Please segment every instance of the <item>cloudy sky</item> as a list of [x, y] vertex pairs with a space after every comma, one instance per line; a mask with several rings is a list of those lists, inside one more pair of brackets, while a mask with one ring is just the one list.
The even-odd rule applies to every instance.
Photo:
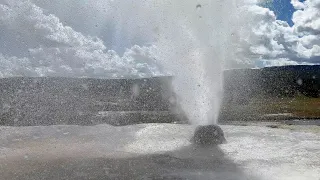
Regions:
[[[193, 36], [187, 25], [174, 20], [175, 13], [167, 12], [166, 7], [178, 5], [168, 1], [148, 0], [150, 1], [137, 0], [133, 2], [124, 0], [98, 0], [94, 1], [84, 0], [0, 0], [0, 77], [17, 76], [75, 76], [110, 77], [133, 76], [138, 77], [162, 75], [167, 73], [160, 63], [164, 57], [159, 55], [159, 43], [154, 43], [170, 38], [165, 43], [171, 42], [176, 46], [183, 45], [186, 53], [192, 48], [186, 45], [197, 41], [191, 39], [198, 36]], [[234, 32], [230, 33], [230, 37], [235, 39], [229, 42], [236, 48], [234, 55], [226, 57], [226, 68], [247, 67], [258, 67], [305, 64], [320, 64], [320, 0], [239, 0], [240, 4], [235, 0], [234, 3], [225, 4], [238, 14], [232, 18], [241, 18], [238, 25], [233, 27]], [[205, 12], [206, 2], [197, 7], [198, 4], [185, 3], [193, 7], [202, 8]], [[187, 44], [174, 36], [190, 36]], [[215, 13], [224, 21], [228, 22], [225, 14]], [[166, 55], [178, 58], [171, 53]], [[188, 11], [181, 11], [182, 14]], [[230, 28], [226, 28], [226, 33]]]
[[258, 7], [252, 8], [255, 14], [261, 17], [261, 21], [257, 22], [254, 28], [253, 33], [261, 39], [260, 43], [254, 42], [250, 48], [252, 52], [260, 55], [258, 62], [259, 66], [277, 66], [289, 64], [320, 64], [320, 0], [273, 0], [263, 4], [262, 7]]

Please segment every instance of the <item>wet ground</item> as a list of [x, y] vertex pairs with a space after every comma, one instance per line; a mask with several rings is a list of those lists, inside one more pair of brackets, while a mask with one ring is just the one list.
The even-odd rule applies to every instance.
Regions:
[[261, 180], [296, 180], [319, 180], [320, 174], [320, 134], [315, 131], [287, 129], [248, 125], [246, 126], [226, 125], [221, 126], [225, 133], [227, 143], [219, 146], [203, 148], [192, 145], [190, 141], [195, 127], [189, 125], [173, 124], [141, 124], [136, 125], [117, 127], [108, 125], [86, 126], [58, 126], [36, 127], [0, 127], [0, 179], [6, 180], [11, 179], [71, 179], [177, 179], [229, 179], [242, 180], [246, 179]]

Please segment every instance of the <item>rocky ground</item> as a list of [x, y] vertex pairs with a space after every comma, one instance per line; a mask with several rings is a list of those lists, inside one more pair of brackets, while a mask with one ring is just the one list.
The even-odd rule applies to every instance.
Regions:
[[175, 124], [141, 124], [139, 125], [121, 126], [117, 127], [109, 125], [85, 126], [64, 126], [30, 127], [0, 127], [0, 179], [6, 180], [11, 179], [98, 179], [230, 179], [242, 180], [246, 179], [261, 180], [319, 180], [320, 174], [320, 135], [318, 131], [299, 130], [299, 126], [290, 126], [298, 129], [279, 128], [251, 125], [242, 126], [236, 125], [222, 125], [228, 143], [219, 146], [203, 148], [192, 145], [190, 141], [194, 131], [195, 127], [189, 125]]

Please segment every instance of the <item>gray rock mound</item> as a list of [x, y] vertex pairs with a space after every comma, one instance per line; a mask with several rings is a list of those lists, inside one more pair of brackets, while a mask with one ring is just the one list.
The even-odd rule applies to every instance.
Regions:
[[226, 139], [225, 139], [223, 130], [217, 125], [207, 125], [205, 126], [198, 126], [196, 129], [193, 137], [192, 140], [194, 144], [203, 146], [212, 145], [217, 145], [221, 144], [226, 143]]

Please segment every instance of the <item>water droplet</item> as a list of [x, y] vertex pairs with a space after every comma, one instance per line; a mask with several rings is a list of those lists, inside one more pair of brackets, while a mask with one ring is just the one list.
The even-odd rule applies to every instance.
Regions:
[[82, 116], [82, 115], [86, 114], [82, 111], [78, 111], [78, 113], [77, 111], [78, 115]]
[[303, 84], [303, 80], [299, 78], [297, 81], [296, 81], [298, 85], [302, 85]]
[[197, 4], [196, 9], [199, 10], [202, 8], [201, 4]]
[[88, 90], [89, 88], [87, 84], [82, 84], [82, 88], [85, 90]]

